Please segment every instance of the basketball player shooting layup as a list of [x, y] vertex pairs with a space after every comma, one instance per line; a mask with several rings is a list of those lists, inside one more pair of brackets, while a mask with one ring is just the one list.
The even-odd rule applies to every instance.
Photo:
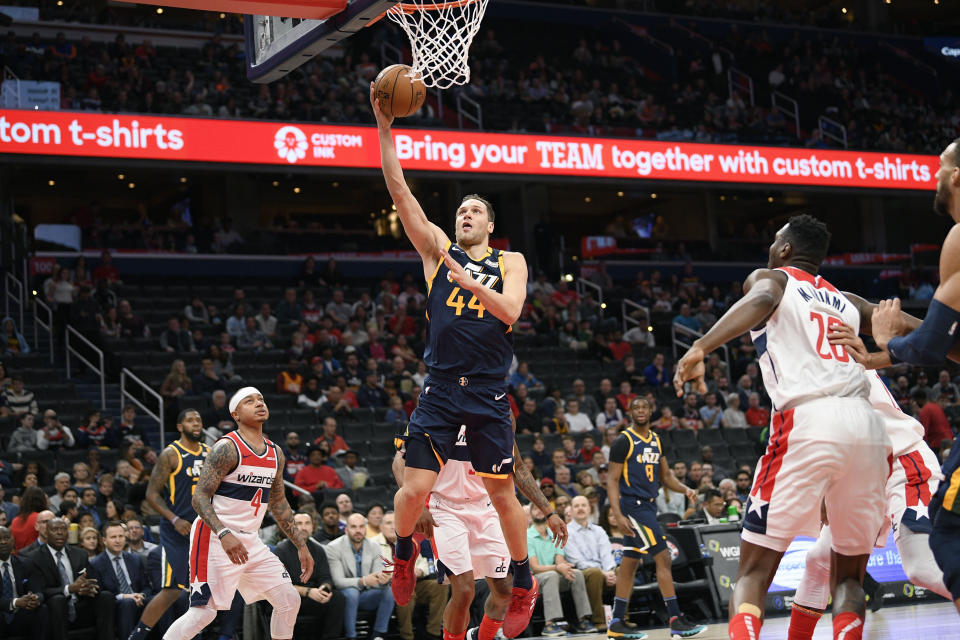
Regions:
[[861, 584], [866, 564], [884, 519], [884, 488], [890, 469], [891, 446], [880, 417], [868, 402], [869, 382], [862, 369], [841, 346], [830, 345], [825, 334], [834, 324], [845, 324], [869, 332], [869, 321], [848, 298], [817, 274], [828, 248], [830, 235], [824, 224], [809, 215], [798, 215], [778, 231], [769, 252], [768, 268], [755, 270], [744, 282], [744, 295], [679, 361], [673, 383], [679, 396], [686, 381], [693, 381], [700, 392], [705, 393], [704, 356], [749, 330], [759, 358], [764, 384], [774, 405], [769, 445], [759, 464], [745, 511], [738, 578], [730, 604], [729, 640], [752, 640], [759, 637], [765, 596], [781, 558], [795, 535], [819, 535], [821, 502], [825, 505], [832, 532], [831, 552], [834, 638], [861, 639], [866, 602]]
[[313, 560], [306, 545], [307, 535], [295, 527], [292, 511], [283, 491], [284, 456], [279, 448], [263, 436], [262, 427], [270, 416], [262, 395], [255, 387], [243, 387], [229, 401], [229, 411], [239, 427], [215, 442], [203, 466], [192, 502], [199, 517], [194, 521], [190, 534], [190, 572], [191, 606], [164, 634], [164, 640], [190, 640], [214, 619], [218, 609], [229, 609], [238, 590], [248, 604], [266, 598], [273, 607], [270, 627], [273, 640], [288, 640], [292, 637], [301, 600], [281, 562], [258, 537], [258, 531], [268, 508], [278, 526], [297, 547], [304, 581], [313, 573]]
[[428, 335], [424, 358], [429, 368], [418, 405], [410, 419], [403, 484], [395, 497], [397, 543], [392, 587], [397, 605], [407, 605], [415, 585], [414, 563], [419, 552], [411, 537], [425, 501], [457, 439], [461, 425], [466, 425], [465, 440], [472, 463], [498, 514], [512, 562], [514, 578], [512, 596], [504, 627], [513, 627], [518, 616], [526, 627], [538, 594], [537, 583], [530, 572], [526, 541], [526, 517], [515, 494], [512, 473], [514, 462], [514, 440], [505, 377], [513, 357], [512, 324], [518, 319], [526, 294], [527, 268], [522, 254], [491, 249], [488, 241], [494, 227], [494, 212], [489, 202], [477, 196], [465, 196], [456, 213], [456, 244], [452, 244], [441, 229], [429, 221], [405, 181], [390, 132], [392, 120], [381, 111], [371, 83], [370, 100], [378, 124], [382, 167], [386, 183], [405, 231], [421, 257], [428, 290], [427, 311]]
[[[949, 144], [940, 155], [934, 206], [935, 213], [950, 217], [954, 223], [943, 243], [940, 260], [940, 281], [922, 324], [911, 326], [908, 318], [900, 312], [900, 300], [882, 301], [873, 315], [873, 337], [882, 352], [868, 354], [864, 348], [849, 347], [852, 355], [868, 368], [879, 368], [902, 362], [924, 366], [940, 365], [947, 357], [960, 363], [960, 333], [957, 329], [960, 318], [960, 137]], [[929, 516], [932, 521], [930, 545], [956, 607], [960, 611], [960, 534], [960, 446], [954, 445], [942, 469], [944, 479], [931, 503]], [[847, 344], [857, 336], [837, 336], [838, 343]]]

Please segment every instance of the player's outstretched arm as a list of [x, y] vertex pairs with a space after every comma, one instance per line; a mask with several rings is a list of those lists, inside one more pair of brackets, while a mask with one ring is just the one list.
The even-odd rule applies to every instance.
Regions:
[[161, 453], [157, 462], [152, 471], [146, 492], [146, 500], [160, 515], [173, 524], [178, 533], [185, 536], [189, 534], [192, 523], [177, 517], [166, 505], [160, 497], [160, 491], [167, 482], [175, 464], [176, 454], [172, 449], [166, 448]]
[[285, 495], [283, 473], [285, 466], [285, 457], [279, 447], [275, 447], [278, 460], [278, 467], [268, 502], [268, 508], [278, 527], [297, 548], [301, 567], [301, 582], [307, 582], [312, 575], [314, 566], [313, 558], [307, 546], [308, 535], [295, 526], [293, 511]]
[[373, 82], [370, 86], [370, 101], [378, 126], [382, 169], [388, 190], [395, 205], [405, 232], [424, 261], [424, 270], [432, 273], [440, 257], [440, 250], [446, 246], [448, 238], [439, 227], [430, 222], [406, 183], [396, 151], [390, 129], [393, 119], [382, 112], [375, 94]]
[[568, 534], [566, 524], [552, 508], [548, 500], [542, 492], [538, 484], [524, 464], [519, 450], [515, 441], [514, 446], [514, 483], [518, 491], [523, 495], [544, 514], [548, 515], [547, 524], [554, 536], [555, 545], [559, 548], [563, 548], [567, 544]]
[[745, 295], [728, 310], [705, 335], [695, 341], [691, 347], [678, 363], [673, 382], [677, 395], [682, 397], [684, 383], [691, 380], [696, 381], [699, 393], [706, 393], [704, 358], [715, 349], [765, 322], [778, 306], [785, 290], [787, 276], [783, 272], [765, 268], [756, 270], [743, 282]]
[[458, 285], [474, 294], [486, 310], [507, 325], [513, 325], [520, 316], [526, 297], [526, 290], [528, 271], [525, 259], [522, 254], [514, 252], [504, 252], [503, 257], [504, 268], [502, 294], [483, 285], [465, 270], [459, 263], [452, 259], [445, 250], [441, 250], [441, 255], [450, 272], [450, 276]]

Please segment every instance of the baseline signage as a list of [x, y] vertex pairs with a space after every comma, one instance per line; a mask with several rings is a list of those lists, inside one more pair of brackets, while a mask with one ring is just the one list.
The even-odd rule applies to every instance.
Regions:
[[[912, 154], [689, 143], [644, 140], [402, 129], [393, 130], [396, 149], [405, 169], [443, 172], [720, 182], [884, 189], [934, 189], [938, 157]], [[0, 153], [189, 162], [232, 163], [286, 166], [380, 168], [378, 133], [373, 127], [339, 126], [158, 116], [14, 110], [0, 111]]]

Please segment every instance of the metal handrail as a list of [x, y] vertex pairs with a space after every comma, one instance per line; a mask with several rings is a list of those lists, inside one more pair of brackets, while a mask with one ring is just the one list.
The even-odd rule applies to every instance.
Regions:
[[[25, 288], [23, 283], [11, 272], [5, 273], [5, 315], [10, 317], [10, 301], [13, 300], [18, 305], [19, 311], [19, 322], [18, 327], [20, 331], [25, 331], [24, 320], [24, 300]], [[16, 285], [18, 291], [18, 295], [14, 296], [11, 291], [12, 285]]]
[[586, 291], [586, 287], [589, 287], [595, 290], [597, 294], [597, 301], [600, 308], [600, 317], [602, 318], [604, 314], [605, 306], [603, 298], [603, 291], [602, 287], [582, 277], [578, 277], [576, 283], [576, 290], [579, 297], [582, 299]]
[[621, 305], [622, 330], [625, 335], [630, 325], [634, 325], [640, 327], [644, 326], [641, 321], [629, 313], [627, 308], [633, 308], [634, 312], [638, 311], [644, 314], [648, 331], [652, 330], [652, 318], [650, 308], [639, 304], [629, 299], [623, 299]]
[[[51, 308], [35, 296], [33, 299], [34, 305], [34, 340], [35, 348], [39, 350], [39, 332], [41, 328], [48, 332], [49, 340], [49, 355], [51, 364], [55, 362], [54, 353], [53, 326], [53, 314]], [[47, 315], [47, 322], [45, 323], [40, 320], [38, 308], [45, 310]]]
[[[165, 445], [164, 440], [164, 400], [162, 396], [154, 390], [131, 371], [125, 367], [121, 370], [120, 379], [120, 391], [121, 407], [128, 400], [145, 412], [149, 416], [158, 421], [160, 434], [159, 438], [161, 450]], [[157, 414], [149, 409], [135, 396], [126, 390], [126, 381], [128, 377], [150, 395], [154, 396], [158, 400], [159, 410]]]
[[[476, 101], [460, 92], [456, 93], [456, 103], [458, 114], [458, 128], [463, 129], [463, 122], [464, 118], [475, 123], [478, 129], [482, 129], [482, 106]], [[473, 107], [476, 112], [475, 116], [464, 112], [463, 105], [464, 102]]]
[[[771, 104], [773, 108], [793, 118], [795, 126], [795, 132], [798, 140], [801, 136], [799, 113], [799, 106], [797, 101], [783, 93], [778, 91], [774, 91], [771, 96]], [[784, 102], [792, 106], [793, 110], [792, 112], [783, 105]]]
[[[66, 374], [68, 379], [71, 378], [71, 354], [96, 373], [99, 374], [100, 382], [101, 410], [106, 410], [105, 375], [105, 360], [103, 351], [69, 324], [65, 329], [65, 344]], [[99, 361], [99, 368], [89, 360], [71, 345], [71, 337], [72, 335], [78, 338], [97, 354]]]
[[[692, 346], [693, 341], [697, 338], [703, 337], [704, 334], [678, 323], [674, 322], [671, 326], [671, 334], [673, 354], [674, 360], [677, 361], [678, 350], [678, 346], [683, 347], [685, 351]], [[728, 346], [724, 344], [717, 349], [720, 351], [728, 380], [731, 378], [730, 355]], [[677, 336], [681, 333], [683, 337]], [[688, 341], [688, 337], [693, 338]]]
[[306, 495], [311, 495], [309, 491], [285, 479], [283, 482], [285, 486], [296, 492]]
[[754, 84], [751, 76], [736, 68], [730, 68], [727, 73], [728, 81], [728, 92], [731, 98], [736, 89], [747, 92], [749, 96], [749, 103], [751, 107], [755, 106], [755, 101]]
[[[841, 144], [844, 148], [848, 147], [847, 128], [839, 122], [822, 115], [818, 117], [818, 127], [821, 134], [821, 138], [829, 138], [834, 140]], [[839, 131], [839, 134], [833, 133], [830, 129]]]

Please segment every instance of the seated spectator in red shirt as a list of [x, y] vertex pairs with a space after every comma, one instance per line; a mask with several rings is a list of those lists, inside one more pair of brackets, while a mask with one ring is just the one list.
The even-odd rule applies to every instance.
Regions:
[[746, 421], [749, 426], [759, 426], [763, 427], [769, 425], [770, 415], [770, 411], [759, 404], [759, 394], [752, 392], [749, 397], [749, 407], [745, 413]]
[[557, 306], [561, 308], [565, 308], [571, 303], [579, 302], [579, 297], [575, 290], [570, 290], [568, 284], [565, 280], [561, 280], [558, 285], [557, 289], [551, 296], [551, 301]]
[[610, 334], [607, 346], [612, 353], [615, 360], [618, 361], [622, 361], [624, 357], [631, 353], [632, 351], [631, 345], [623, 339], [621, 331], [617, 330]]
[[637, 394], [633, 393], [631, 384], [624, 380], [620, 385], [620, 393], [616, 395], [617, 400], [620, 405], [620, 407], [625, 413], [629, 411], [630, 402], [637, 397]]
[[120, 275], [118, 269], [112, 265], [112, 257], [108, 250], [102, 251], [100, 264], [93, 270], [93, 282], [96, 283], [102, 280], [105, 280], [110, 283], [120, 283]]
[[323, 419], [322, 426], [323, 434], [315, 440], [314, 444], [319, 444], [321, 440], [325, 440], [329, 445], [329, 449], [330, 455], [335, 455], [347, 451], [349, 447], [343, 438], [337, 432], [337, 423], [335, 417], [329, 416]]
[[601, 448], [596, 446], [594, 437], [590, 435], [585, 435], [582, 441], [582, 445], [580, 451], [580, 459], [578, 460], [578, 464], [591, 464], [595, 453], [602, 452]]
[[327, 453], [321, 446], [314, 444], [308, 450], [308, 465], [304, 467], [296, 474], [294, 483], [305, 490], [312, 492], [324, 489], [338, 489], [344, 486], [340, 478], [333, 468], [327, 465]]
[[924, 390], [918, 390], [913, 393], [912, 399], [916, 406], [918, 419], [924, 427], [924, 439], [934, 451], [938, 451], [942, 440], [953, 438], [953, 433], [943, 408], [938, 403], [929, 400]]
[[390, 332], [398, 336], [412, 337], [416, 332], [416, 323], [413, 318], [407, 315], [407, 309], [406, 305], [401, 304], [397, 306], [397, 311], [393, 316], [389, 318], [387, 324]]

